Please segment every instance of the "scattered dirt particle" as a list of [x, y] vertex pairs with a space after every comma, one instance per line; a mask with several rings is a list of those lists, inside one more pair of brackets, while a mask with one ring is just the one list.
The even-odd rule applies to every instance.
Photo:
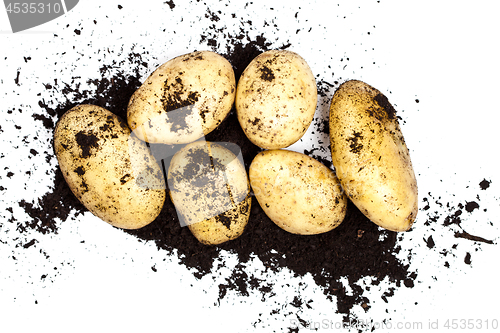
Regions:
[[479, 209], [479, 204], [475, 201], [470, 201], [472, 202], [467, 202], [465, 206], [466, 211], [470, 213], [476, 209]]
[[481, 190], [485, 190], [488, 189], [491, 183], [492, 182], [485, 179], [484, 179], [479, 183]]

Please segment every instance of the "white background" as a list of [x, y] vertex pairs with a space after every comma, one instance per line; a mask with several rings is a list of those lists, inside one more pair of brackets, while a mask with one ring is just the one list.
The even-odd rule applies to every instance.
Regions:
[[[360, 78], [385, 93], [403, 118], [402, 127], [418, 179], [421, 208], [424, 196], [431, 202], [429, 211], [421, 211], [412, 231], [404, 235], [400, 257], [410, 263], [410, 269], [419, 272], [414, 288], [398, 288], [387, 304], [379, 297], [388, 283], [367, 292], [372, 308], [366, 313], [359, 308], [352, 309], [360, 319], [391, 323], [392, 330], [385, 328], [376, 331], [430, 332], [429, 323], [437, 321], [442, 331], [447, 319], [472, 320], [475, 328], [463, 331], [481, 331], [498, 319], [498, 246], [454, 238], [455, 227], [442, 227], [442, 221], [460, 203], [476, 200], [481, 209], [462, 215], [462, 226], [466, 232], [499, 242], [500, 184], [497, 152], [499, 143], [497, 125], [500, 60], [498, 8], [495, 1], [378, 1], [302, 2], [254, 0], [250, 3], [221, 1], [175, 1], [173, 10], [161, 1], [105, 1], [82, 0], [73, 10], [55, 20], [21, 33], [12, 34], [5, 10], [0, 9], [0, 110], [1, 120], [0, 183], [8, 190], [0, 192], [0, 318], [1, 327], [22, 332], [32, 328], [42, 331], [134, 331], [152, 329], [162, 332], [187, 331], [225, 332], [286, 331], [296, 317], [284, 314], [298, 309], [286, 307], [298, 290], [314, 299], [311, 309], [303, 309], [299, 316], [326, 331], [334, 329], [343, 317], [335, 313], [336, 305], [326, 299], [310, 277], [296, 278], [285, 270], [276, 276], [262, 275], [276, 282], [278, 295], [262, 303], [258, 293], [245, 297], [232, 294], [215, 307], [218, 279], [222, 280], [236, 260], [228, 255], [226, 268], [216, 275], [197, 280], [176, 258], [111, 227], [89, 214], [65, 221], [58, 234], [32, 234], [39, 242], [27, 249], [18, 246], [21, 235], [8, 220], [12, 215], [4, 210], [10, 206], [17, 221], [29, 218], [17, 204], [22, 198], [31, 203], [48, 191], [57, 161], [45, 162], [43, 154], [28, 157], [30, 148], [50, 152], [50, 133], [30, 116], [44, 111], [37, 105], [41, 97], [50, 102], [64, 101], [64, 95], [48, 95], [43, 83], [71, 82], [73, 77], [80, 77], [84, 86], [86, 80], [98, 78], [100, 66], [125, 59], [130, 51], [145, 53], [143, 59], [149, 66], [147, 71], [141, 68], [142, 80], [158, 65], [175, 56], [209, 46], [199, 43], [200, 35], [213, 23], [205, 17], [208, 8], [221, 18], [215, 25], [237, 33], [242, 25], [250, 36], [263, 35], [278, 46], [291, 42], [291, 49], [305, 58], [318, 78], [329, 82]], [[299, 150], [310, 145], [316, 138], [308, 136], [290, 149]], [[490, 187], [483, 191], [478, 187], [483, 178], [491, 181]], [[440, 218], [429, 226], [424, 224], [435, 211]], [[424, 242], [431, 235], [437, 245], [430, 250]], [[262, 268], [256, 259], [248, 269], [258, 273]], [[439, 253], [454, 244], [458, 244], [447, 257]], [[463, 263], [467, 251], [471, 254], [471, 266]], [[414, 323], [422, 323], [422, 329], [409, 329]], [[276, 308], [282, 308], [280, 315], [269, 315]], [[397, 325], [407, 325], [405, 329], [396, 329]], [[19, 86], [14, 82], [19, 71]], [[326, 110], [319, 107], [318, 116]], [[242, 23], [252, 19], [252, 25]]]

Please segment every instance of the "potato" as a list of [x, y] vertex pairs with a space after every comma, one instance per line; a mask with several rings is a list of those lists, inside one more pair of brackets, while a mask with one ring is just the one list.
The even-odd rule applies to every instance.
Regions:
[[200, 140], [187, 145], [177, 152], [172, 158], [168, 172], [168, 182], [171, 198], [176, 208], [181, 222], [188, 226], [193, 235], [202, 243], [209, 245], [216, 245], [239, 237], [243, 232], [249, 218], [251, 204], [250, 189], [246, 172], [243, 164], [233, 152], [219, 144]]
[[291, 233], [303, 235], [309, 235], [327, 232], [337, 227], [343, 220], [346, 213], [347, 199], [334, 172], [318, 161], [304, 154], [286, 150], [267, 150], [257, 154], [250, 166], [249, 172], [250, 184], [257, 200], [268, 217], [278, 226]]
[[380, 91], [361, 81], [351, 80], [342, 84], [335, 93], [331, 101], [329, 122], [332, 160], [341, 183], [348, 196], [364, 215], [379, 226], [392, 231], [406, 231], [411, 227], [416, 217], [418, 209], [418, 195], [416, 180], [409, 154], [398, 121], [395, 110], [386, 97]]
[[228, 115], [234, 103], [236, 82], [231, 64], [223, 57], [213, 52], [207, 51], [199, 51], [173, 58], [157, 68], [146, 80], [130, 99], [127, 112], [128, 125], [140, 139], [150, 143], [183, 144], [195, 141], [214, 130]]
[[272, 50], [263, 53], [256, 57], [247, 67], [242, 74], [238, 82], [235, 103], [239, 122], [246, 135], [253, 144], [265, 149], [275, 149], [288, 147], [300, 139], [311, 124], [317, 106], [317, 90], [316, 83], [313, 73], [304, 59], [294, 52], [283, 50]]
[[134, 136], [124, 121], [106, 109], [92, 105], [79, 105], [66, 112], [57, 123], [54, 134], [54, 149], [62, 173], [72, 192], [88, 210], [101, 219], [116, 227], [127, 229], [138, 229], [152, 222], [159, 214], [162, 209], [166, 195], [166, 188], [163, 175], [160, 169], [145, 143]]

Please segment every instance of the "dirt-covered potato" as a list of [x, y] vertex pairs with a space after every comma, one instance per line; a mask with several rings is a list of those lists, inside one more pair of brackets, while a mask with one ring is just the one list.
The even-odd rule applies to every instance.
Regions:
[[215, 129], [228, 115], [234, 102], [236, 82], [233, 69], [230, 63], [223, 57], [211, 51], [198, 51], [173, 58], [157, 68], [146, 80], [130, 99], [127, 112], [127, 118], [129, 126], [140, 139], [150, 143], [183, 144], [189, 143], [201, 138]]
[[123, 120], [106, 109], [92, 105], [79, 105], [66, 112], [57, 123], [54, 134], [54, 149], [63, 175], [71, 190], [87, 209], [98, 217], [116, 227], [127, 229], [135, 229], [143, 227], [153, 221], [159, 214], [163, 206], [166, 195], [164, 177], [158, 165], [144, 142], [136, 138]]
[[294, 234], [309, 235], [327, 232], [337, 227], [344, 219], [347, 207], [347, 199], [334, 172], [318, 161], [304, 154], [286, 150], [266, 150], [258, 154], [251, 163], [249, 171], [250, 184], [257, 200], [264, 211], [273, 222], [283, 229]]
[[257, 146], [267, 149], [275, 149], [288, 147], [300, 139], [311, 124], [317, 106], [317, 90], [316, 83], [313, 73], [304, 59], [294, 52], [283, 50], [272, 50], [263, 53], [256, 57], [247, 67], [242, 74], [238, 82], [235, 103], [239, 122], [247, 137]]
[[412, 226], [418, 211], [418, 201], [417, 184], [408, 149], [405, 143], [398, 121], [395, 110], [386, 97], [380, 91], [361, 81], [351, 80], [342, 84], [335, 93], [331, 101], [329, 122], [332, 159], [338, 177], [346, 193], [356, 206], [372, 221], [383, 228], [393, 231], [406, 231]]
[[187, 225], [195, 237], [202, 243], [210, 245], [216, 245], [239, 237], [243, 232], [249, 218], [251, 205], [250, 188], [246, 171], [242, 162], [233, 152], [236, 149], [229, 149], [219, 144], [200, 140], [187, 145], [177, 152], [171, 160], [168, 172], [168, 182], [171, 198], [177, 210], [181, 223]]

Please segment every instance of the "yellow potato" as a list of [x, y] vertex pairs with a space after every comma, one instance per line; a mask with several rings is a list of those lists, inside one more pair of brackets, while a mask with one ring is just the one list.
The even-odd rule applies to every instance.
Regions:
[[394, 108], [387, 99], [380, 91], [361, 81], [351, 80], [342, 84], [335, 93], [331, 101], [329, 122], [332, 159], [338, 177], [347, 195], [363, 214], [379, 226], [392, 231], [406, 231], [412, 226], [418, 211], [418, 194], [416, 180], [408, 150], [403, 137]]
[[57, 123], [54, 135], [54, 149], [63, 175], [71, 190], [87, 209], [98, 217], [116, 227], [127, 229], [135, 229], [143, 227], [153, 221], [159, 214], [163, 206], [166, 195], [164, 177], [158, 165], [145, 143], [134, 136], [124, 121], [106, 109], [92, 105], [79, 105], [66, 112]]
[[258, 154], [251, 163], [249, 174], [251, 186], [258, 202], [268, 217], [278, 226], [291, 233], [305, 235], [320, 234], [336, 228], [343, 220], [346, 213], [347, 199], [334, 172], [315, 159], [300, 153], [284, 150], [266, 150]]
[[272, 50], [263, 53], [256, 57], [247, 67], [242, 74], [238, 82], [235, 103], [239, 122], [249, 140], [259, 147], [267, 149], [275, 149], [288, 147], [300, 139], [311, 124], [317, 106], [317, 92], [316, 83], [313, 73], [304, 59], [294, 52], [283, 50]]
[[175, 154], [171, 160], [168, 172], [168, 182], [171, 198], [176, 208], [181, 222], [189, 227], [194, 236], [202, 243], [209, 245], [216, 245], [239, 237], [243, 232], [249, 218], [251, 204], [250, 189], [246, 172], [243, 164], [232, 151], [218, 144], [200, 140], [187, 145]]
[[150, 143], [183, 144], [189, 143], [201, 138], [215, 129], [228, 115], [234, 102], [236, 85], [234, 73], [231, 65], [225, 58], [211, 51], [198, 51], [174, 58], [159, 66], [146, 80], [130, 99], [127, 112], [127, 118], [129, 126], [140, 139]]

